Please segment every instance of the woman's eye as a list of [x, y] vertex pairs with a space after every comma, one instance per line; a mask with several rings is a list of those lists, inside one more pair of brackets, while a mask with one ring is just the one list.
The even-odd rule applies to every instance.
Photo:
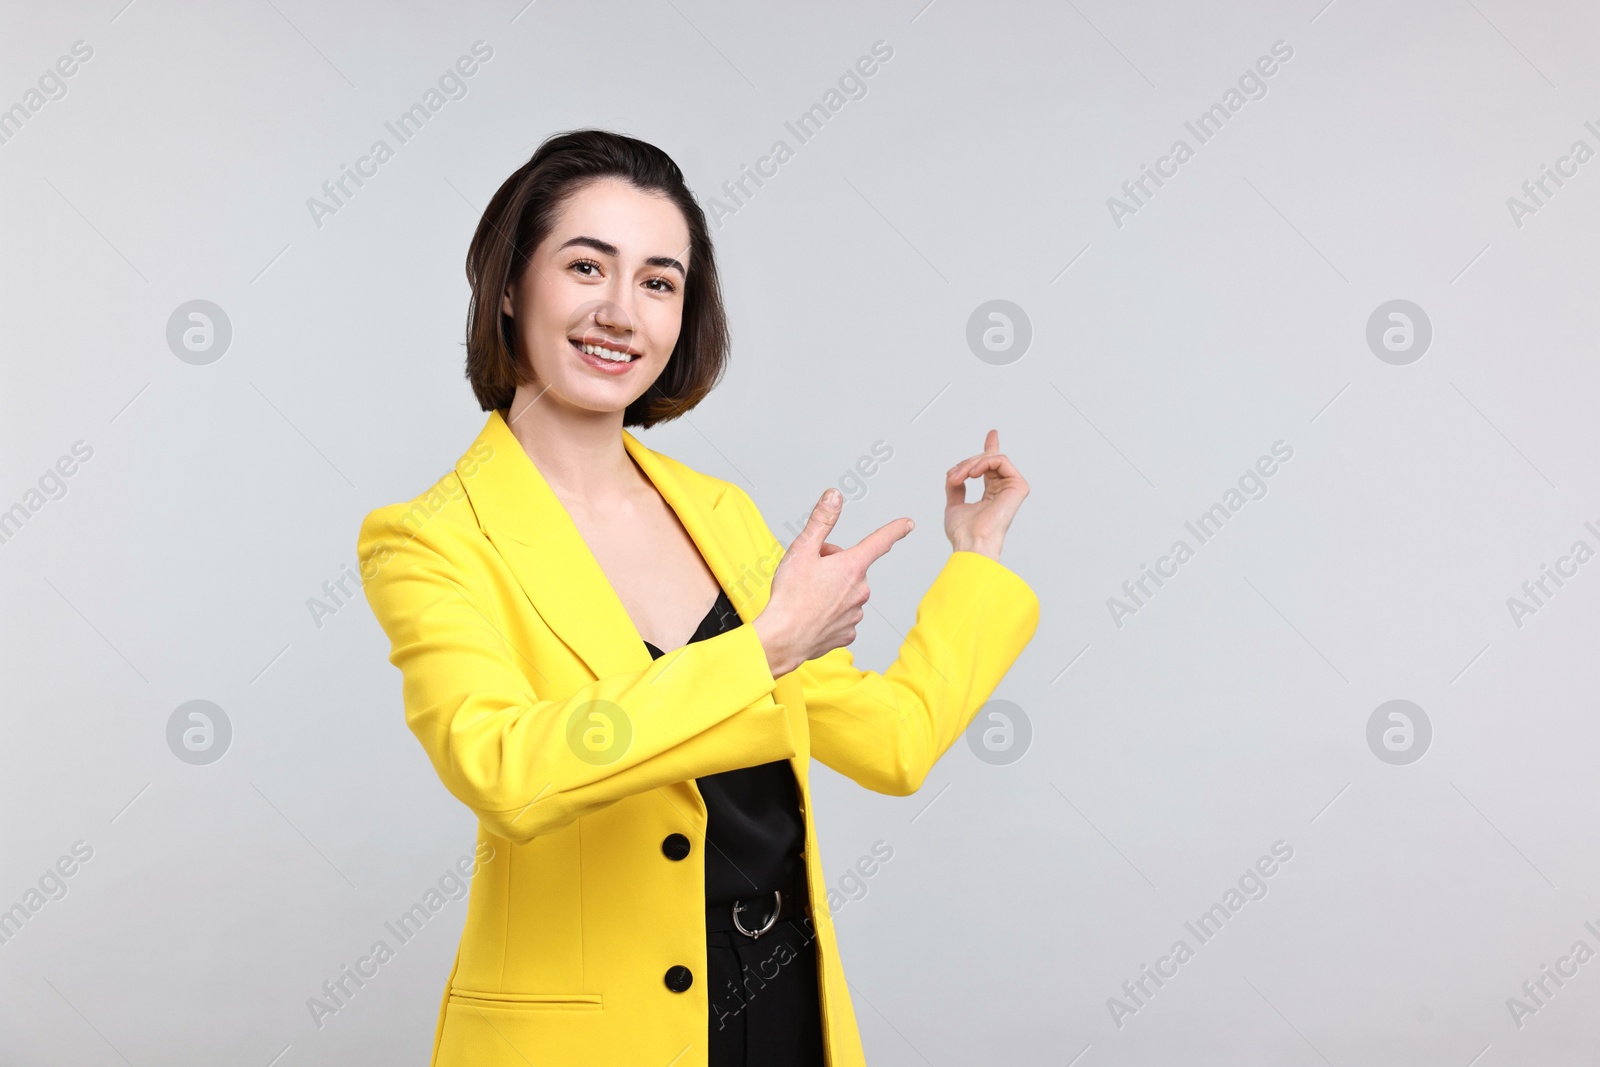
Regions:
[[[600, 264], [590, 259], [581, 259], [570, 263], [569, 269], [576, 270], [584, 277], [596, 277], [602, 269]], [[652, 287], [654, 292], [671, 293], [676, 291], [676, 285], [663, 276], [646, 280], [646, 284]]]

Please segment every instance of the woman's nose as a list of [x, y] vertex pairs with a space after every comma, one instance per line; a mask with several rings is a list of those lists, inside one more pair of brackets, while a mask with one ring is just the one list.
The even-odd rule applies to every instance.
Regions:
[[620, 301], [627, 300], [630, 296], [625, 292], [610, 295], [596, 306], [594, 313], [597, 326], [610, 330], [630, 332], [633, 328], [633, 317], [630, 309]]

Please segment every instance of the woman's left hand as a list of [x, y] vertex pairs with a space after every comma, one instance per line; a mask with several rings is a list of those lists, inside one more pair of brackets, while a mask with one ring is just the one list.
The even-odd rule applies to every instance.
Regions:
[[[998, 430], [990, 429], [987, 434], [984, 451], [957, 464], [947, 472], [946, 491], [945, 531], [955, 551], [973, 551], [998, 561], [1004, 537], [1019, 507], [1029, 491], [1029, 486], [1009, 459], [999, 452]], [[966, 480], [982, 476], [985, 488], [980, 499], [970, 503], [966, 502]]]

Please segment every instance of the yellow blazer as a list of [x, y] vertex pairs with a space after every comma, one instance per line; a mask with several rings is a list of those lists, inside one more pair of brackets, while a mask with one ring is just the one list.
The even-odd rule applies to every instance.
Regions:
[[[831, 1067], [862, 1067], [864, 1057], [836, 941], [809, 803], [808, 767], [811, 756], [870, 790], [899, 797], [914, 792], [994, 689], [1036, 630], [1039, 600], [1019, 575], [979, 553], [954, 551], [924, 596], [895, 662], [882, 674], [855, 669], [849, 650], [840, 647], [775, 680], [751, 622], [768, 602], [771, 573], [783, 551], [746, 491], [649, 449], [624, 430], [625, 448], [675, 512], [745, 622], [737, 628], [654, 659], [573, 522], [498, 411], [452, 470], [414, 500], [375, 509], [361, 523], [358, 549], [366, 597], [391, 643], [390, 661], [401, 671], [405, 716], [447, 789], [477, 815], [480, 864], [473, 877], [463, 935], [442, 1001], [431, 1061], [434, 1067], [705, 1066], [709, 1021], [703, 858], [707, 813], [695, 777], [787, 758], [799, 783], [826, 1049]], [[674, 862], [661, 847], [669, 833], [690, 838], [689, 862]], [[663, 979], [675, 964], [689, 968], [693, 983], [677, 993]]]

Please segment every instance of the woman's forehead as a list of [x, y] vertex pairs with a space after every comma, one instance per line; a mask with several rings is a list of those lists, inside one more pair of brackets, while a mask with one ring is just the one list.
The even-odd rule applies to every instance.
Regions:
[[552, 249], [558, 249], [578, 237], [614, 249], [605, 253], [626, 258], [670, 257], [686, 263], [689, 243], [688, 227], [679, 209], [669, 198], [615, 179], [602, 179], [589, 183], [569, 197], [558, 212], [552, 228]]

